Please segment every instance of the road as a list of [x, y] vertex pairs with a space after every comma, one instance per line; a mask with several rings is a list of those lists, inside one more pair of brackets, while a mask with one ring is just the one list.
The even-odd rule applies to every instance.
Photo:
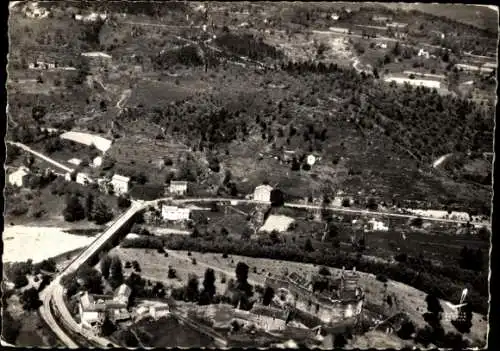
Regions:
[[40, 153], [21, 143], [17, 142], [7, 141], [8, 144], [14, 145], [34, 155], [35, 156], [40, 158], [66, 171], [67, 172], [73, 172], [73, 169], [70, 168]]

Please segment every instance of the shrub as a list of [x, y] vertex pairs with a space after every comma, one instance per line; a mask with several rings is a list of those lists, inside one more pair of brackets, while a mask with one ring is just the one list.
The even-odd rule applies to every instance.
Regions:
[[173, 279], [176, 278], [176, 270], [174, 268], [170, 267], [168, 269], [168, 277], [169, 279]]
[[377, 280], [381, 282], [385, 283], [389, 280], [388, 279], [385, 275], [381, 274], [378, 274], [376, 277]]
[[222, 256], [222, 258], [228, 258], [228, 254], [227, 253], [223, 253]]
[[192, 264], [195, 265], [197, 264], [197, 262], [195, 258], [192, 258]]

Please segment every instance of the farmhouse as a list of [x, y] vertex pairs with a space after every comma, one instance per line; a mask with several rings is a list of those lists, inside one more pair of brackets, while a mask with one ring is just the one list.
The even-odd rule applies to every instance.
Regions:
[[163, 219], [165, 220], [172, 221], [179, 221], [188, 220], [190, 217], [190, 211], [192, 211], [188, 208], [182, 208], [175, 206], [173, 206], [163, 205], [161, 214]]
[[258, 201], [269, 202], [271, 201], [271, 193], [273, 189], [270, 185], [264, 184], [256, 187], [254, 191], [254, 200]]
[[27, 179], [30, 173], [29, 169], [27, 167], [21, 166], [17, 170], [10, 174], [8, 178], [10, 184], [15, 186], [22, 187], [26, 185]]
[[117, 194], [123, 194], [128, 192], [129, 188], [130, 178], [128, 177], [116, 174], [111, 178], [111, 183], [113, 187], [114, 192]]
[[169, 187], [169, 192], [172, 194], [181, 195], [185, 195], [187, 191], [188, 183], [187, 181], [171, 181]]

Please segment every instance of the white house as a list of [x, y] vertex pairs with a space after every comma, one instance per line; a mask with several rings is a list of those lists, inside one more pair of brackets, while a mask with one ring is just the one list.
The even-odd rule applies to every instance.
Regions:
[[188, 182], [186, 181], [171, 181], [169, 185], [169, 189], [170, 193], [178, 195], [182, 195], [186, 194], [188, 185]]
[[10, 184], [16, 186], [21, 187], [25, 185], [26, 185], [26, 180], [30, 172], [28, 168], [23, 166], [21, 166], [14, 172], [10, 174], [8, 178]]
[[256, 187], [254, 191], [254, 200], [258, 201], [269, 202], [271, 201], [271, 193], [273, 189], [270, 185], [264, 184]]
[[92, 167], [96, 168], [101, 166], [102, 164], [102, 157], [100, 156], [98, 156], [94, 158], [92, 162]]
[[114, 192], [117, 194], [123, 194], [128, 192], [129, 188], [130, 178], [128, 177], [116, 174], [111, 178], [111, 183], [113, 187]]
[[85, 173], [79, 172], [76, 176], [76, 182], [80, 184], [85, 185], [89, 184], [93, 182], [89, 175]]
[[335, 13], [333, 13], [330, 17], [331, 19], [335, 21], [339, 20], [339, 15]]
[[430, 57], [430, 53], [427, 51], [421, 48], [418, 53], [418, 56], [421, 57], [425, 57], [427, 59], [431, 58]]
[[172, 206], [164, 205], [163, 204], [161, 214], [163, 219], [165, 220], [172, 221], [180, 221], [187, 220], [190, 218], [190, 214], [191, 210], [188, 208], [181, 208], [176, 206]]

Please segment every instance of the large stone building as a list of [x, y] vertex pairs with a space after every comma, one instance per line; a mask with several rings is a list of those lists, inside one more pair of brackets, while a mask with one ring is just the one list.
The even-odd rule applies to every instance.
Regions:
[[294, 273], [280, 278], [266, 277], [266, 285], [272, 287], [274, 291], [278, 293], [281, 300], [287, 301], [287, 305], [318, 318], [323, 322], [329, 324], [333, 324], [349, 320], [353, 320], [361, 313], [363, 304], [364, 296], [362, 291], [358, 286], [358, 275], [355, 270], [351, 271], [347, 271], [343, 269], [340, 279], [336, 279], [330, 278], [331, 284], [334, 288], [329, 294], [314, 292], [312, 283]]

